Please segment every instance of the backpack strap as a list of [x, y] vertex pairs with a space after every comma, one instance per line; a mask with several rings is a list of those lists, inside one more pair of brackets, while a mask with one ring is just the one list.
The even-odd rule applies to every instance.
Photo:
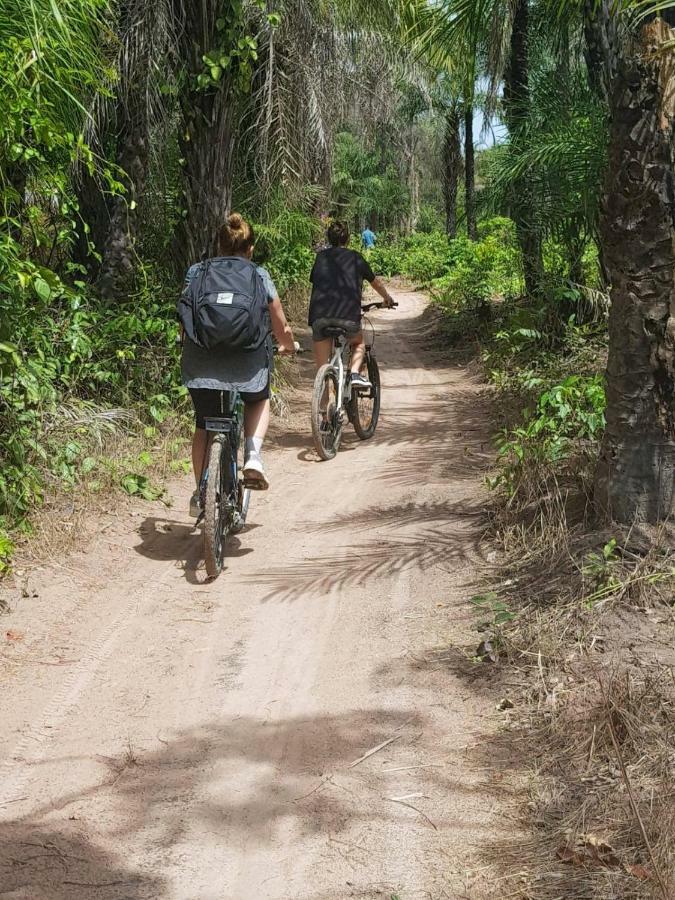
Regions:
[[202, 296], [202, 287], [207, 273], [210, 260], [204, 258], [199, 265], [199, 272], [194, 280], [195, 284], [191, 292], [192, 310], [195, 335], [197, 338], [197, 330], [198, 310], [197, 306], [199, 297]]

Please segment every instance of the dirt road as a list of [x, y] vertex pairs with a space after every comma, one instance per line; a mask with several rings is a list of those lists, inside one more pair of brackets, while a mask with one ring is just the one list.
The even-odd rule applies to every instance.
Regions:
[[[290, 430], [278, 426], [266, 452], [273, 489], [253, 499], [248, 530], [233, 544], [226, 570], [217, 582], [205, 585], [198, 538], [186, 514], [190, 479], [171, 486], [176, 505], [139, 504], [109, 517], [88, 549], [30, 574], [30, 591], [0, 621], [0, 897], [27, 900], [141, 900], [341, 900], [345, 898], [478, 898], [487, 894], [480, 873], [487, 847], [501, 828], [483, 748], [498, 724], [494, 698], [475, 689], [459, 648], [477, 644], [467, 597], [481, 564], [479, 542], [489, 425], [479, 386], [466, 369], [438, 359], [420, 340], [422, 296], [399, 291], [399, 311], [375, 314], [384, 387], [383, 412], [376, 437], [366, 444], [349, 435], [334, 461], [320, 464], [310, 448], [307, 416], [294, 417]], [[307, 395], [299, 392], [291, 401], [301, 411]]]

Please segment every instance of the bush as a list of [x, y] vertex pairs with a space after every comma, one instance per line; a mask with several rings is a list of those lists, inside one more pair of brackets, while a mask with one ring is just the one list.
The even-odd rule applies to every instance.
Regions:
[[321, 236], [322, 227], [320, 222], [299, 211], [284, 210], [267, 223], [255, 225], [256, 241], [255, 261], [267, 268], [281, 294], [300, 282], [307, 282], [315, 256], [312, 247]]
[[410, 280], [418, 287], [434, 287], [436, 299], [449, 307], [466, 302], [473, 305], [497, 294], [510, 295], [519, 291], [522, 286], [520, 254], [517, 245], [513, 223], [509, 219], [495, 218], [481, 224], [479, 242], [473, 242], [463, 235], [449, 242], [445, 233], [439, 230], [428, 233], [418, 233], [388, 242], [384, 241], [371, 251], [370, 262], [376, 272], [386, 277], [400, 275]]
[[545, 480], [541, 473], [558, 474], [568, 461], [585, 450], [593, 451], [598, 445], [605, 426], [604, 412], [606, 403], [603, 378], [599, 374], [591, 377], [571, 375], [541, 393], [533, 410], [524, 409], [522, 425], [502, 431], [497, 440], [500, 473], [489, 482], [492, 488], [502, 486], [512, 496]]

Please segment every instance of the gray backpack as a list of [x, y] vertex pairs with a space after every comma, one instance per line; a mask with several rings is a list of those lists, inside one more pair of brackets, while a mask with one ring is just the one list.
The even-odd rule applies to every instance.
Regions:
[[270, 331], [269, 313], [266, 290], [255, 265], [248, 260], [238, 257], [217, 257], [202, 262], [181, 295], [177, 309], [179, 318], [189, 339], [204, 349], [228, 349], [246, 351], [253, 351], [262, 345]]

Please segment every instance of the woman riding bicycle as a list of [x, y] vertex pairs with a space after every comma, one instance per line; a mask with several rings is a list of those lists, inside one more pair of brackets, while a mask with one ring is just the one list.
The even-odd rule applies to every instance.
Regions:
[[347, 248], [350, 238], [348, 227], [343, 222], [335, 221], [327, 229], [328, 248], [318, 253], [310, 277], [312, 289], [309, 311], [309, 324], [312, 328], [314, 357], [317, 369], [329, 361], [333, 339], [325, 337], [324, 330], [332, 326], [342, 327], [348, 335], [352, 349], [351, 362], [351, 379], [353, 387], [367, 389], [372, 385], [360, 372], [365, 357], [365, 344], [361, 327], [361, 304], [363, 281], [368, 281], [376, 292], [382, 296], [386, 307], [391, 308], [395, 303], [381, 280], [373, 272], [369, 264], [360, 253]]
[[[238, 391], [244, 402], [245, 459], [243, 473], [245, 486], [254, 489], [267, 489], [269, 485], [261, 458], [261, 447], [268, 428], [270, 415], [270, 380], [272, 368], [273, 350], [270, 336], [255, 351], [217, 348], [208, 351], [185, 336], [182, 358], [182, 384], [188, 388], [195, 410], [195, 431], [192, 444], [192, 460], [197, 489], [190, 500], [190, 514], [196, 517], [200, 514], [199, 485], [207, 456], [208, 438], [204, 418], [222, 416], [226, 406], [224, 392]], [[221, 257], [252, 260], [255, 238], [253, 229], [239, 214], [232, 213], [219, 231], [218, 248]], [[278, 343], [280, 352], [293, 354], [294, 350], [293, 334], [286, 320], [278, 293], [267, 271], [258, 265], [257, 270], [265, 289], [273, 334]], [[187, 270], [186, 289], [200, 268], [198, 263]]]

